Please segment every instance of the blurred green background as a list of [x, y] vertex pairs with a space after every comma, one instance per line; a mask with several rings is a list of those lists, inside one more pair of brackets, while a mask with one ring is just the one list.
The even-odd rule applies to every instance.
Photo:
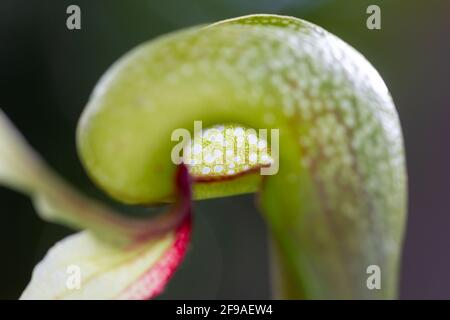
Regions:
[[[162, 1], [144, 0], [123, 1], [115, 0], [80, 1], [44, 0], [1, 0], [0, 5], [0, 106], [14, 122], [30, 142], [56, 170], [90, 195], [104, 197], [87, 178], [76, 155], [74, 132], [78, 118], [94, 85], [105, 70], [119, 57], [137, 44], [177, 29], [252, 13], [267, 13], [286, 14], [306, 19], [320, 25], [343, 39], [365, 55], [379, 71], [390, 89], [399, 112], [405, 136], [410, 188], [409, 217], [401, 275], [401, 298], [450, 298], [450, 176], [448, 168], [450, 161], [449, 141], [450, 133], [450, 17], [450, 3], [446, 1], [297, 0], [248, 1], [230, 0], [166, 0]], [[161, 298], [225, 298], [270, 298], [267, 236], [264, 224], [254, 205], [254, 197], [249, 195], [196, 203], [194, 240], [186, 260]], [[0, 187], [0, 299], [17, 299], [28, 282], [33, 268], [51, 245], [71, 232], [63, 227], [45, 223], [38, 219], [30, 202], [26, 197]], [[79, 5], [82, 12], [82, 30], [70, 31], [66, 28], [66, 7], [71, 4]], [[381, 6], [382, 30], [366, 29], [366, 9], [371, 3]]]

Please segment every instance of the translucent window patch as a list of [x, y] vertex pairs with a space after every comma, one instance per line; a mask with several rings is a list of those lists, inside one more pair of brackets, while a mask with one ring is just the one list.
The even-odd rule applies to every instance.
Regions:
[[190, 174], [196, 177], [227, 176], [234, 175], [253, 169], [265, 166], [269, 166], [272, 162], [267, 141], [267, 130], [262, 130], [248, 129], [235, 125], [230, 124], [216, 126], [202, 130], [201, 134], [195, 136], [191, 143], [191, 147], [185, 149], [185, 154], [183, 155], [184, 163], [188, 165]]

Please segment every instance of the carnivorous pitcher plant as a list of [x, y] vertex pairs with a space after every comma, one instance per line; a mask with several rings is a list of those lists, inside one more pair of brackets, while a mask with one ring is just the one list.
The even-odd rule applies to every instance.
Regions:
[[[160, 293], [182, 260], [188, 248], [192, 224], [191, 201], [253, 192], [257, 192], [257, 205], [267, 224], [271, 242], [272, 288], [274, 298], [338, 299], [355, 298], [395, 298], [406, 208], [406, 174], [401, 128], [392, 99], [381, 77], [364, 57], [344, 42], [316, 25], [293, 17], [270, 15], [251, 15], [175, 32], [142, 44], [114, 63], [98, 82], [80, 118], [76, 136], [79, 156], [88, 174], [101, 189], [116, 200], [131, 205], [169, 204], [166, 212], [146, 217], [131, 217], [83, 195], [60, 177], [29, 147], [4, 114], [0, 114], [0, 183], [29, 195], [42, 219], [81, 230], [56, 244], [36, 267], [21, 299], [149, 299]], [[173, 131], [184, 127], [195, 136], [193, 126], [196, 121], [202, 121], [203, 135], [211, 130], [239, 132], [243, 138], [266, 148], [276, 166], [276, 174], [260, 174], [269, 166], [260, 158], [245, 165], [226, 162], [223, 166], [210, 168], [211, 156], [205, 153], [197, 162], [175, 164], [172, 158], [176, 141]], [[367, 285], [367, 268], [374, 265], [381, 271], [381, 283], [378, 289], [370, 290]], [[74, 290], [67, 284], [67, 269], [76, 265], [81, 272], [81, 285]], [[277, 134], [256, 141], [248, 129], [266, 129]], [[249, 157], [249, 146], [237, 143], [237, 150]], [[203, 138], [199, 144], [205, 148], [211, 141]], [[272, 147], [276, 138], [277, 148]]]

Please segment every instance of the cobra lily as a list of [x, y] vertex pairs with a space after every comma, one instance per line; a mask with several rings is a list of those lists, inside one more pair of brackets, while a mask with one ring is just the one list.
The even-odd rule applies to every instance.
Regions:
[[[406, 174], [401, 129], [392, 99], [381, 77], [364, 57], [344, 42], [317, 26], [297, 18], [272, 15], [252, 15], [179, 31], [142, 44], [118, 60], [99, 81], [80, 119], [77, 132], [77, 144], [80, 158], [87, 172], [99, 187], [113, 198], [127, 204], [151, 205], [170, 202], [169, 209], [157, 216], [138, 218], [128, 216], [81, 194], [50, 169], [26, 143], [4, 114], [0, 114], [0, 183], [25, 193], [31, 197], [40, 216], [47, 221], [63, 224], [81, 231], [57, 243], [36, 267], [21, 299], [146, 299], [159, 295], [183, 258], [189, 245], [192, 220], [190, 201], [258, 191], [258, 204], [268, 226], [272, 242], [273, 296], [277, 298], [395, 298], [406, 208]], [[266, 150], [269, 157], [258, 157], [245, 165], [226, 161], [226, 166], [215, 166], [214, 139], [201, 139], [201, 147], [206, 150], [202, 158], [189, 164], [174, 164], [171, 157], [174, 145], [172, 134], [177, 128], [185, 128], [192, 133], [192, 124], [200, 119], [203, 124], [202, 138], [216, 130], [242, 130], [243, 138]], [[380, 290], [368, 290], [366, 268], [377, 265], [382, 273]], [[270, 139], [255, 139], [249, 129], [278, 130], [279, 147], [273, 148]], [[67, 269], [75, 265], [80, 271], [80, 286], [73, 289], [67, 282]], [[277, 160], [277, 173], [272, 175], [260, 175], [260, 169]], [[252, 150], [238, 144], [237, 150], [250, 159]]]

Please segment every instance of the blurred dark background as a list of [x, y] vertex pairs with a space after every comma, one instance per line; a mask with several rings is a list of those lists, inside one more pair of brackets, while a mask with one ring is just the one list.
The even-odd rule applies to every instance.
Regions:
[[[93, 1], [31, 0], [0, 0], [0, 106], [19, 128], [29, 141], [59, 173], [91, 195], [102, 196], [86, 176], [77, 158], [74, 135], [78, 118], [98, 78], [119, 57], [137, 44], [168, 32], [185, 27], [252, 13], [273, 13], [290, 15], [306, 19], [320, 25], [343, 39], [365, 55], [379, 71], [390, 89], [399, 112], [405, 138], [409, 178], [409, 215], [401, 275], [401, 298], [426, 299], [450, 299], [450, 152], [449, 148], [450, 128], [450, 3], [446, 1], [284, 0], [243, 1], [237, 0], [138, 0], [130, 1], [108, 0]], [[196, 220], [193, 244], [187, 259], [161, 298], [242, 298], [269, 298], [267, 237], [263, 222], [254, 205], [253, 196], [240, 196], [196, 203]], [[0, 299], [17, 299], [29, 280], [32, 269], [51, 245], [71, 232], [63, 227], [45, 223], [38, 219], [28, 198], [4, 188], [0, 188]], [[71, 4], [80, 5], [82, 14], [82, 30], [69, 31], [66, 27], [66, 7]], [[371, 3], [381, 6], [382, 30], [366, 29], [366, 9]]]

